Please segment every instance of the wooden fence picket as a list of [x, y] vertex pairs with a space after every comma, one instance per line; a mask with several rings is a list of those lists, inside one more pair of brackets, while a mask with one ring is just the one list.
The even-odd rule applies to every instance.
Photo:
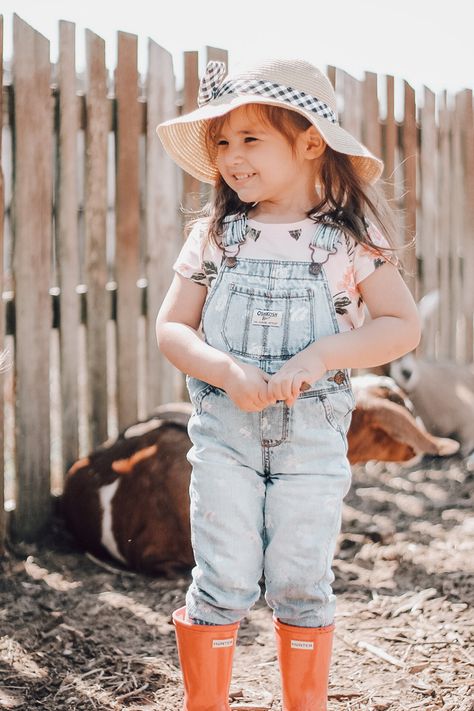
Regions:
[[[422, 267], [419, 290], [419, 296], [421, 297], [439, 288], [438, 277], [439, 241], [437, 215], [438, 211], [438, 196], [437, 192], [438, 170], [437, 135], [435, 111], [435, 95], [425, 86], [424, 93], [424, 101], [421, 116], [420, 176], [421, 184], [420, 227], [417, 237], [418, 249]], [[436, 318], [429, 318], [423, 332], [423, 345], [425, 354], [433, 357], [435, 353]]]
[[[184, 77], [183, 100], [180, 113], [185, 114], [197, 108], [197, 100], [199, 88], [199, 66], [198, 62], [199, 58], [198, 52], [194, 51], [189, 51], [184, 53]], [[201, 182], [186, 172], [182, 171], [182, 188], [181, 192], [183, 209], [191, 211], [198, 211], [201, 207]]]
[[450, 185], [451, 168], [450, 113], [447, 104], [447, 95], [444, 91], [439, 98], [439, 155], [440, 161], [439, 168], [440, 172], [438, 186], [438, 199], [439, 205], [438, 222], [440, 269], [440, 286], [441, 298], [439, 308], [439, 333], [440, 333], [438, 354], [440, 358], [445, 359], [452, 357], [454, 351], [453, 336], [453, 324], [451, 306], [447, 297], [451, 289], [451, 271], [450, 267], [451, 257], [450, 230], [451, 218]]
[[465, 349], [462, 355], [463, 362], [472, 362], [474, 357], [474, 287], [474, 234], [474, 126], [473, 95], [472, 90], [465, 90], [461, 93], [463, 98], [462, 113], [462, 152], [463, 174], [463, 236], [464, 268], [464, 282], [466, 286], [462, 296], [466, 314], [465, 333]]
[[107, 277], [106, 251], [107, 185], [107, 145], [109, 122], [107, 95], [107, 73], [105, 65], [105, 40], [86, 29], [86, 140], [85, 189], [85, 269], [87, 292], [87, 394], [89, 433], [89, 446], [95, 447], [107, 439], [107, 375], [106, 328], [110, 310], [106, 289]]
[[462, 169], [462, 116], [461, 97], [458, 93], [454, 98], [454, 104], [451, 109], [452, 123], [451, 151], [452, 159], [452, 169], [450, 177], [450, 192], [451, 214], [450, 232], [451, 236], [451, 291], [450, 298], [452, 327], [452, 336], [454, 340], [454, 358], [459, 361], [463, 358], [465, 349], [464, 339], [466, 315], [463, 297], [464, 248], [463, 231], [463, 212], [464, 184]]
[[16, 509], [13, 523], [15, 534], [26, 540], [34, 540], [41, 532], [48, 521], [50, 513], [50, 441], [49, 348], [52, 313], [49, 291], [50, 283], [52, 192], [52, 165], [53, 103], [50, 86], [50, 42], [15, 15], [13, 23], [14, 54], [13, 67], [15, 127], [14, 154], [15, 180], [14, 203], [14, 254], [15, 328], [15, 379]]
[[[4, 438], [4, 418], [3, 395], [3, 377], [1, 381], [2, 392], [0, 412], [0, 557], [4, 552], [4, 544], [6, 532], [6, 522], [4, 501], [5, 495]], [[4, 286], [4, 228], [5, 200], [4, 179], [2, 163], [2, 137], [3, 131], [0, 129], [0, 296], [3, 296]], [[0, 299], [0, 359], [2, 359], [5, 345], [5, 317], [3, 305], [3, 299]], [[0, 86], [3, 88], [3, 16], [0, 14]], [[0, 112], [1, 122], [0, 127], [3, 127], [3, 89], [0, 93]]]
[[116, 72], [116, 115], [117, 119], [116, 134], [116, 222], [115, 277], [117, 288], [116, 296], [117, 392], [118, 427], [120, 431], [136, 421], [138, 416], [138, 327], [140, 311], [140, 295], [137, 285], [139, 274], [140, 240], [139, 159], [139, 139], [140, 129], [139, 118], [137, 53], [138, 39], [135, 35], [119, 32], [118, 37], [118, 60]]
[[379, 157], [382, 155], [382, 150], [380, 114], [380, 110], [378, 98], [377, 74], [370, 72], [366, 72], [364, 82], [362, 87], [363, 115], [363, 125], [362, 138], [364, 143], [373, 154]]
[[395, 198], [395, 158], [397, 139], [397, 130], [394, 112], [394, 76], [387, 75], [385, 78], [386, 89], [386, 112], [384, 128], [384, 136], [382, 154], [384, 161], [384, 172], [383, 176], [386, 181], [385, 189], [387, 198], [393, 206]]
[[343, 107], [341, 122], [342, 126], [350, 133], [358, 139], [362, 140], [363, 111], [362, 100], [362, 83], [357, 79], [345, 71], [339, 72], [336, 79], [338, 88], [342, 85]]
[[[403, 184], [404, 195], [403, 199], [404, 215], [404, 244], [410, 244], [416, 235], [417, 217], [417, 135], [415, 93], [413, 89], [405, 80], [404, 85], [404, 113], [402, 138], [403, 146], [403, 165], [405, 178]], [[415, 246], [405, 250], [405, 260], [408, 272], [405, 279], [415, 298], [417, 298], [417, 264]]]
[[172, 265], [182, 242], [180, 219], [178, 211], [178, 172], [175, 165], [164, 151], [156, 134], [156, 125], [176, 115], [176, 94], [172, 58], [168, 52], [150, 39], [147, 82], [147, 125], [146, 130], [147, 148], [146, 225], [146, 237], [147, 321], [146, 332], [147, 408], [148, 412], [159, 403], [175, 400], [180, 392], [181, 377], [158, 351], [157, 347], [155, 326], [156, 316], [172, 277]]
[[211, 61], [217, 61], [224, 62], [228, 70], [229, 66], [228, 65], [228, 52], [224, 49], [211, 46], [206, 46], [205, 50], [206, 54], [206, 64]]
[[79, 349], [78, 332], [80, 312], [79, 296], [77, 292], [79, 280], [78, 209], [77, 142], [77, 134], [79, 127], [76, 87], [75, 46], [75, 27], [73, 23], [60, 21], [59, 31], [58, 100], [57, 173], [56, 180], [56, 221], [55, 238], [60, 310], [59, 332], [60, 342], [61, 421], [63, 469], [67, 470], [78, 457], [79, 449], [78, 422], [78, 371]]

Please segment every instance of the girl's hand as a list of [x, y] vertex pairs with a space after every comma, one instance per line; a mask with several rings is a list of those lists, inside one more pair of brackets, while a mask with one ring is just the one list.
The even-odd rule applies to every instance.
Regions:
[[302, 361], [302, 357], [298, 354], [287, 361], [270, 379], [268, 386], [268, 394], [276, 400], [283, 400], [289, 408], [293, 406], [301, 391], [306, 389], [305, 384], [310, 384], [318, 380], [323, 376], [327, 369], [322, 360], [314, 356], [311, 363], [311, 371]]
[[233, 358], [230, 366], [228, 379], [226, 379], [225, 390], [227, 394], [238, 408], [248, 412], [257, 412], [262, 410], [269, 405], [275, 404], [276, 400], [268, 394], [268, 383], [270, 376], [259, 368], [255, 366], [243, 363]]

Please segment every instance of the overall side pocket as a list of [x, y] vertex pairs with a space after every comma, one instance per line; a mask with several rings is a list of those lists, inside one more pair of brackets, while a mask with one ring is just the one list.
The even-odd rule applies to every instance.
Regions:
[[325, 413], [326, 419], [330, 425], [346, 439], [352, 417], [352, 413], [355, 407], [355, 399], [352, 390], [345, 390], [335, 393], [326, 394], [321, 397], [321, 402]]
[[194, 414], [198, 415], [202, 413], [202, 405], [205, 397], [215, 390], [214, 386], [196, 378], [187, 375], [186, 380], [186, 384], [192, 405], [194, 410]]

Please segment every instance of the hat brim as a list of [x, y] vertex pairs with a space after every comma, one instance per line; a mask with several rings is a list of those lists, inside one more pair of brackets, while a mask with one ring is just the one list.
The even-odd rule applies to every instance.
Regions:
[[334, 150], [349, 156], [359, 176], [369, 184], [375, 183], [381, 176], [383, 169], [383, 162], [372, 154], [366, 147], [340, 126], [307, 110], [291, 106], [287, 102], [261, 96], [233, 94], [216, 99], [192, 112], [169, 120], [157, 126], [156, 130], [166, 151], [177, 164], [192, 176], [205, 183], [215, 184], [219, 174], [207, 150], [205, 141], [206, 123], [211, 119], [223, 116], [240, 106], [258, 103], [287, 108], [303, 115], [317, 128], [328, 145]]

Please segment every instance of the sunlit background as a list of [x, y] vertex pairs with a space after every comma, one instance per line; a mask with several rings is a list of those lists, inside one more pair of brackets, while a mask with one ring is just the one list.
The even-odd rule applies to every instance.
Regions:
[[12, 46], [12, 15], [13, 11], [51, 40], [51, 59], [56, 62], [59, 19], [77, 23], [77, 66], [80, 71], [84, 63], [84, 28], [90, 29], [106, 41], [108, 67], [116, 66], [116, 31], [130, 32], [139, 36], [139, 70], [145, 72], [148, 36], [173, 54], [178, 86], [183, 78], [183, 50], [200, 50], [207, 45], [221, 47], [230, 52], [230, 68], [272, 56], [301, 57], [323, 67], [330, 63], [359, 77], [365, 71], [394, 75], [408, 80], [418, 91], [424, 84], [436, 92], [442, 89], [453, 91], [474, 86], [474, 48], [472, 37], [474, 7], [469, 0], [452, 0], [448, 3], [437, 0], [398, 0], [394, 2], [379, 0], [342, 0], [320, 3], [310, 0], [293, 0], [289, 3], [276, 3], [272, 0], [241, 0], [233, 3], [228, 0], [176, 1], [163, 3], [138, 0], [132, 3], [106, 3], [93, 0], [2, 0], [0, 11], [4, 16], [5, 56], [10, 57]]

